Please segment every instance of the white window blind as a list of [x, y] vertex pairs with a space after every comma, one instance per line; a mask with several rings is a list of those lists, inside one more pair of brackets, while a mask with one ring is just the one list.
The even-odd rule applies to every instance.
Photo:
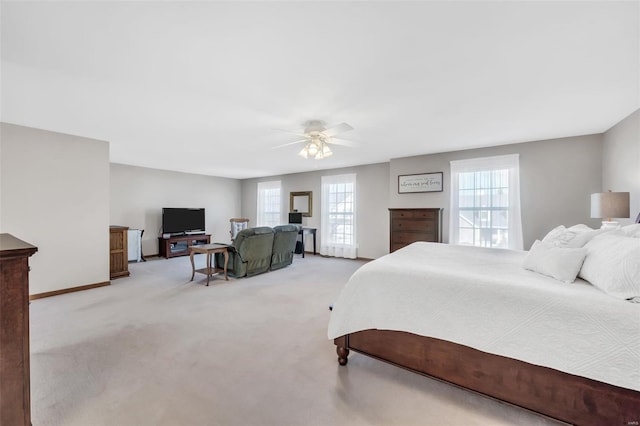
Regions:
[[521, 250], [523, 246], [520, 208], [519, 179], [519, 154], [451, 161], [451, 200], [449, 241], [453, 244], [515, 249]]
[[356, 174], [344, 174], [346, 175], [323, 176], [321, 180], [322, 191], [321, 198], [321, 235], [320, 254], [329, 256], [351, 258], [357, 258], [356, 227]]
[[281, 181], [269, 181], [267, 182], [259, 182], [257, 188], [257, 226], [268, 226], [272, 227], [282, 224], [281, 213]]

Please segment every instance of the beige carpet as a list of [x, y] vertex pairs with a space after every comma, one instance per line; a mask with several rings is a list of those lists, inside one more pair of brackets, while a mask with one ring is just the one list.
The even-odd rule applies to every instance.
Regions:
[[131, 277], [114, 281], [111, 286], [31, 302], [31, 357], [32, 415], [34, 425], [485, 425], [544, 425], [556, 423], [537, 415], [394, 367], [352, 352], [348, 367], [338, 367], [333, 343], [326, 338], [329, 306], [351, 274], [364, 262], [308, 256], [304, 259], [297, 256], [292, 266], [252, 278], [226, 281], [217, 278], [206, 288], [203, 274], [190, 283], [191, 269], [188, 258], [152, 259], [144, 263], [130, 264]]

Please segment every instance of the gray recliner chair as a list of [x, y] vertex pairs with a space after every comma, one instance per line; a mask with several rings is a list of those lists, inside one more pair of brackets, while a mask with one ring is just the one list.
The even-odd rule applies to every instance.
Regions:
[[[268, 227], [257, 227], [242, 230], [237, 234], [233, 243], [228, 249], [229, 258], [227, 269], [230, 274], [236, 277], [252, 276], [268, 271], [271, 264], [272, 252], [274, 237], [274, 232], [272, 228]], [[216, 265], [223, 265], [224, 261], [224, 254], [216, 253]]]
[[273, 250], [271, 260], [271, 270], [274, 270], [282, 268], [292, 264], [299, 230], [299, 226], [295, 225], [281, 225], [273, 228], [274, 232]]

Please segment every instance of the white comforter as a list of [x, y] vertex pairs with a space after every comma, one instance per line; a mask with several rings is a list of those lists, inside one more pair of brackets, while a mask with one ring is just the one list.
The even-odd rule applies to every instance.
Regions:
[[566, 284], [524, 269], [520, 266], [527, 252], [425, 243], [415, 243], [367, 264], [354, 273], [335, 302], [328, 329], [328, 337], [332, 339], [353, 332], [369, 329], [397, 330], [441, 339], [465, 345], [490, 353], [505, 356], [631, 389], [640, 390], [640, 305], [610, 297], [588, 283], [579, 279], [574, 283]]

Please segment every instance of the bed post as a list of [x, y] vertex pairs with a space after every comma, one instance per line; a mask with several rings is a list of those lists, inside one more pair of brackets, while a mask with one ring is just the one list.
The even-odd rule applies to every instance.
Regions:
[[334, 339], [334, 343], [336, 346], [336, 352], [338, 356], [338, 361], [341, 366], [347, 365], [349, 352], [348, 345], [348, 334]]

